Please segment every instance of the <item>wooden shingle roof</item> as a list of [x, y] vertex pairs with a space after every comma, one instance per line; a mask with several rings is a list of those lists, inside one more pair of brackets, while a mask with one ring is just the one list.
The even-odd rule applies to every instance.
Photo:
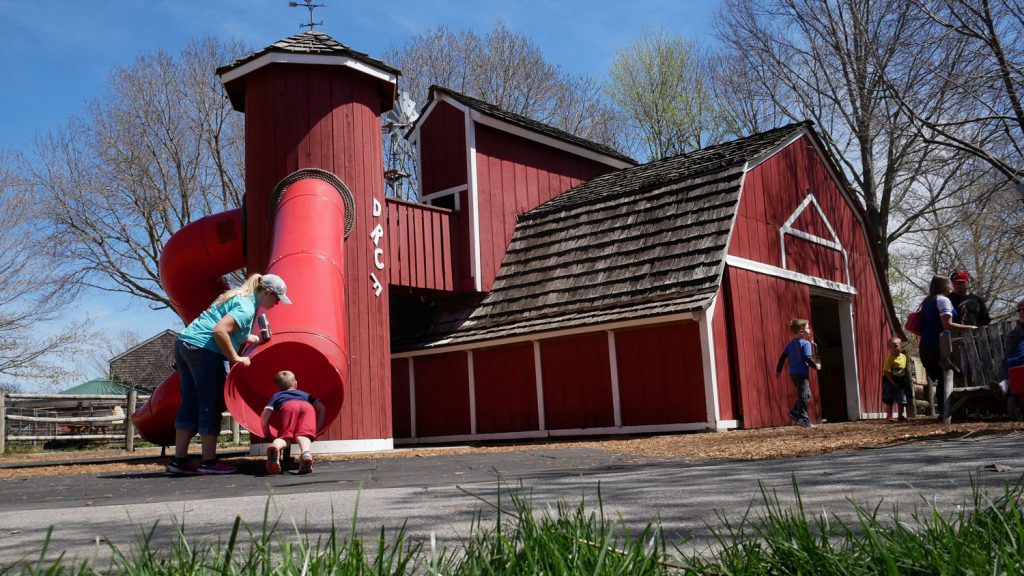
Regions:
[[306, 31], [278, 41], [260, 50], [217, 69], [216, 73], [221, 79], [234, 109], [240, 111], [244, 111], [244, 82], [238, 80], [263, 66], [276, 63], [321, 64], [331, 63], [345, 65], [379, 79], [387, 87], [381, 89], [381, 112], [391, 109], [395, 95], [396, 83], [401, 71], [363, 53], [356, 51], [319, 31]]
[[432, 85], [430, 89], [430, 101], [434, 100], [436, 93], [444, 94], [462, 105], [488, 116], [549, 137], [566, 142], [633, 165], [638, 164], [635, 160], [609, 146], [588, 140], [554, 127], [518, 114], [507, 111], [499, 107], [484, 101], [438, 85]]
[[262, 56], [274, 52], [300, 54], [335, 55], [346, 56], [395, 75], [400, 75], [400, 71], [388, 65], [382, 61], [371, 57], [367, 54], [356, 51], [326, 34], [318, 31], [306, 31], [278, 41], [260, 50], [224, 66], [217, 68], [216, 75], [221, 76]]
[[729, 239], [747, 163], [774, 151], [810, 127], [802, 122], [719, 145], [600, 176], [566, 192], [521, 216], [493, 288], [472, 311], [451, 312], [428, 334], [397, 333], [392, 347], [406, 349], [444, 346], [617, 321], [695, 311], [706, 307], [719, 288]]
[[174, 346], [179, 334], [171, 330], [164, 330], [109, 360], [110, 379], [115, 382], [143, 390], [154, 390], [174, 368]]

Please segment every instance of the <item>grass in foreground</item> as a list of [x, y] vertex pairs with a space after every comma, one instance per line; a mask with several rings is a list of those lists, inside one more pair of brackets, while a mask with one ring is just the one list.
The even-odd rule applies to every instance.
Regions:
[[905, 518], [896, 510], [882, 518], [877, 507], [871, 509], [853, 505], [855, 521], [845, 522], [834, 516], [808, 514], [794, 480], [795, 505], [784, 508], [775, 494], [762, 490], [762, 510], [749, 510], [738, 522], [719, 516], [720, 527], [711, 527], [718, 544], [698, 555], [668, 548], [659, 525], [652, 522], [641, 532], [632, 534], [623, 522], [606, 519], [599, 497], [596, 509], [588, 510], [585, 501], [573, 507], [564, 503], [536, 513], [528, 500], [513, 493], [508, 509], [497, 504], [496, 520], [484, 524], [479, 514], [468, 537], [459, 549], [448, 550], [430, 542], [415, 541], [401, 528], [389, 536], [383, 528], [370, 540], [358, 536], [355, 517], [346, 532], [333, 525], [327, 537], [309, 538], [298, 527], [284, 528], [269, 518], [269, 502], [258, 532], [236, 519], [228, 541], [215, 545], [191, 544], [180, 524], [170, 549], [157, 548], [152, 539], [153, 531], [143, 533], [127, 552], [111, 546], [113, 559], [103, 567], [86, 561], [71, 565], [59, 555], [54, 559], [45, 542], [37, 556], [0, 569], [0, 575], [120, 574], [145, 576], [163, 574], [284, 575], [498, 575], [549, 574], [639, 575], [854, 574], [1024, 574], [1024, 522], [1021, 480], [993, 498], [974, 485], [972, 502], [946, 516], [926, 504]]

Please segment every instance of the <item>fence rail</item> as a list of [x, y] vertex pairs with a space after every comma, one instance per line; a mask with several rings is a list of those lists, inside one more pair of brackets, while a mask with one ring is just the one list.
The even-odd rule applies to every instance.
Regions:
[[[6, 451], [6, 442], [41, 442], [63, 440], [76, 441], [123, 440], [126, 451], [134, 451], [136, 432], [130, 417], [139, 401], [145, 401], [149, 396], [138, 396], [134, 390], [126, 395], [75, 395], [8, 393], [0, 394], [0, 456]], [[240, 444], [242, 431], [235, 420], [226, 413], [229, 427], [221, 431], [221, 435], [230, 435], [235, 446]]]

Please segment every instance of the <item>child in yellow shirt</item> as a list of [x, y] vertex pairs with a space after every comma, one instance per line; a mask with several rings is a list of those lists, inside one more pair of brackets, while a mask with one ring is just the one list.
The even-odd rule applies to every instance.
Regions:
[[902, 350], [902, 340], [897, 337], [892, 337], [887, 342], [888, 355], [883, 366], [882, 399], [887, 408], [886, 420], [891, 422], [894, 418], [894, 408], [899, 421], [903, 422], [907, 420], [906, 413], [906, 407], [909, 393], [909, 374], [907, 370], [908, 359]]

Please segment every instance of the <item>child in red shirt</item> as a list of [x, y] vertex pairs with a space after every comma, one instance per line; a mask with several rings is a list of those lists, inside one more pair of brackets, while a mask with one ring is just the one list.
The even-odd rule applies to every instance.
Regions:
[[280, 371], [274, 377], [275, 384], [281, 389], [269, 401], [261, 416], [261, 421], [264, 438], [273, 438], [271, 445], [267, 449], [266, 472], [270, 474], [280, 474], [282, 470], [280, 462], [280, 451], [287, 447], [289, 443], [298, 443], [301, 453], [298, 474], [309, 474], [312, 470], [311, 442], [324, 425], [325, 409], [323, 404], [307, 393], [297, 389], [297, 380], [291, 371]]

